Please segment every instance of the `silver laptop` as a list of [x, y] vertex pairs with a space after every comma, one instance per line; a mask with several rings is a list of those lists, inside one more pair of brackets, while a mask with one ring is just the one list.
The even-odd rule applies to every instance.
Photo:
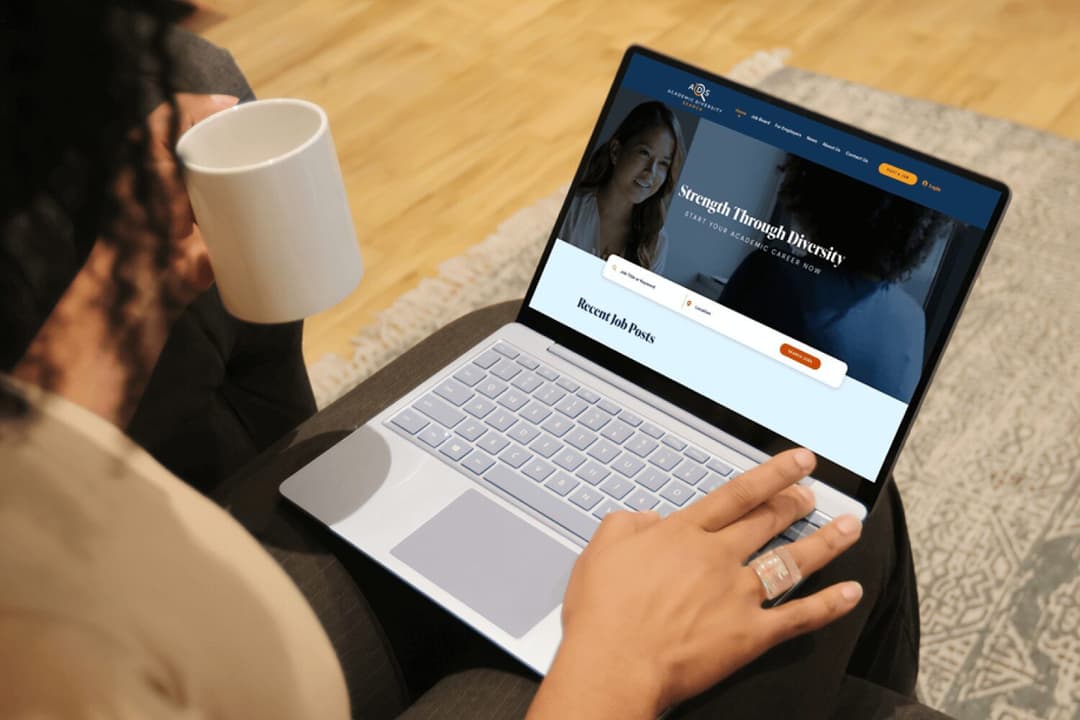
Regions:
[[574, 560], [606, 514], [617, 510], [675, 512], [783, 449], [802, 444], [818, 453], [819, 467], [807, 484], [816, 493], [817, 509], [771, 543], [791, 542], [840, 514], [867, 515], [889, 474], [1009, 197], [1006, 186], [636, 46], [627, 51], [516, 322], [503, 327], [281, 484], [282, 495], [539, 673], [547, 672], [560, 639], [560, 601]]

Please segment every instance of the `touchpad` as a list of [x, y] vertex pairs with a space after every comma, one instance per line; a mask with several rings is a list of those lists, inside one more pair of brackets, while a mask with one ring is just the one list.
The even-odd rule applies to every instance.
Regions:
[[514, 637], [520, 637], [551, 612], [561, 601], [577, 554], [474, 490], [468, 490], [392, 549], [391, 553], [455, 597]]

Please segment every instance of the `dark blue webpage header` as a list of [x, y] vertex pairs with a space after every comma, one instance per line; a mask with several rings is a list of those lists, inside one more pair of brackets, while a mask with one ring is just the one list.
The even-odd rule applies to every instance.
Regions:
[[623, 81], [624, 87], [682, 109], [696, 111], [702, 118], [845, 174], [896, 195], [941, 212], [963, 222], [982, 228], [987, 226], [1000, 199], [998, 191], [859, 137], [836, 129], [642, 55], [633, 55]]

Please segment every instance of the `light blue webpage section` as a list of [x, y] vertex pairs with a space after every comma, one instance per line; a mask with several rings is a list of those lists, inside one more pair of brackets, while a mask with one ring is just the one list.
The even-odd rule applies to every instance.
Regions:
[[[870, 480], [875, 480], [908, 405], [847, 376], [836, 389], [806, 376], [666, 308], [602, 278], [604, 261], [560, 240], [556, 242], [530, 304], [532, 308], [665, 375], [687, 387]], [[582, 298], [591, 306], [612, 315], [608, 321], [577, 307]], [[622, 317], [627, 321], [625, 330], [616, 324]], [[642, 336], [650, 334], [655, 338], [651, 345]]]

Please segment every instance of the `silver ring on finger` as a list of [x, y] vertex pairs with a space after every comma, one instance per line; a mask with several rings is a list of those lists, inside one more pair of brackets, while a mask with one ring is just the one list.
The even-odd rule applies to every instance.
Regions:
[[802, 580], [802, 576], [797, 564], [786, 546], [780, 546], [753, 559], [749, 564], [763, 585], [768, 600], [772, 600], [784, 594]]

